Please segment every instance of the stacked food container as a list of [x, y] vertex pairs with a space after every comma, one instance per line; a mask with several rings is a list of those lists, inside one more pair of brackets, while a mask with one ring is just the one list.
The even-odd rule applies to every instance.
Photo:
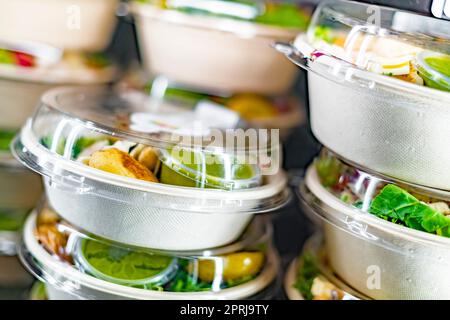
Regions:
[[[41, 197], [42, 187], [39, 176], [24, 167], [11, 156], [9, 146], [14, 136], [32, 113], [42, 94], [50, 88], [61, 85], [96, 85], [105, 84], [113, 80], [116, 70], [100, 52], [104, 49], [110, 41], [115, 22], [115, 8], [118, 2], [113, 0], [101, 1], [38, 1], [1, 1], [0, 4], [0, 182], [0, 295], [3, 299], [23, 297], [20, 292], [15, 295], [16, 289], [28, 289], [32, 279], [24, 270], [15, 256], [21, 235], [21, 230], [26, 217]], [[77, 9], [91, 14], [83, 16], [82, 23], [77, 17]], [[102, 12], [100, 20], [97, 12]]]
[[46, 286], [49, 299], [229, 299], [266, 298], [272, 294], [271, 287], [277, 280], [278, 257], [271, 243], [271, 225], [262, 213], [277, 210], [289, 200], [285, 174], [279, 168], [280, 146], [268, 136], [257, 140], [245, 140], [243, 144], [225, 145], [221, 139], [231, 127], [231, 118], [221, 110], [189, 110], [166, 101], [135, 92], [93, 88], [58, 88], [45, 93], [36, 112], [27, 122], [13, 144], [13, 151], [20, 161], [43, 176], [48, 203], [39, 208], [28, 218], [24, 230], [23, 260], [27, 266]]
[[292, 41], [300, 31], [305, 29], [309, 20], [308, 11], [296, 4], [279, 1], [254, 1], [188, 0], [176, 1], [140, 0], [131, 3], [131, 12], [134, 14], [142, 57], [145, 69], [154, 79], [148, 89], [152, 97], [164, 97], [189, 103], [194, 106], [200, 101], [210, 101], [237, 113], [252, 128], [273, 128], [280, 129], [281, 138], [286, 138], [291, 130], [302, 121], [302, 110], [299, 100], [289, 94], [299, 71], [271, 47], [275, 41]]
[[369, 298], [374, 299], [450, 299], [450, 280], [446, 275], [450, 262], [449, 218], [450, 184], [450, 157], [448, 144], [450, 113], [450, 22], [390, 8], [343, 1], [323, 4], [316, 11], [306, 34], [298, 36], [292, 45], [278, 44], [277, 49], [283, 52], [290, 60], [308, 71], [311, 124], [313, 133], [326, 148], [308, 169], [304, 180], [298, 189], [302, 206], [312, 219], [322, 227], [324, 250], [320, 240], [310, 240], [318, 245], [307, 244], [304, 257], [293, 263], [287, 287], [290, 291], [295, 281], [297, 289], [290, 297], [325, 299]]

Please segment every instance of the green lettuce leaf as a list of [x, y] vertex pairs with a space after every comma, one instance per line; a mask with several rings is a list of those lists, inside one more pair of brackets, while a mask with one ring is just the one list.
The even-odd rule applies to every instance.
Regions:
[[314, 297], [311, 290], [314, 280], [320, 273], [315, 257], [315, 256], [309, 253], [305, 253], [301, 258], [300, 267], [297, 274], [297, 278], [294, 286], [301, 294], [305, 300], [312, 300]]
[[420, 201], [412, 195], [403, 189], [393, 184], [387, 184], [373, 200], [369, 209], [370, 213], [386, 220], [404, 225], [410, 228], [449, 237], [450, 235], [449, 229], [450, 223], [450, 219], [426, 204]]

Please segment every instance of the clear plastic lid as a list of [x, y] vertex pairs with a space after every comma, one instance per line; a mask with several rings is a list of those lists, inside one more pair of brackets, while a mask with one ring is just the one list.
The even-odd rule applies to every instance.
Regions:
[[[316, 9], [306, 35], [299, 35], [294, 43], [295, 52], [288, 53], [295, 63], [341, 82], [352, 83], [359, 83], [370, 88], [378, 84], [399, 87], [404, 90], [408, 89], [407, 84], [395, 81], [400, 80], [422, 86], [448, 91], [448, 87], [433, 85], [423, 70], [423, 63], [420, 58], [421, 52], [428, 51], [427, 60], [433, 67], [433, 72], [439, 79], [448, 77], [448, 70], [450, 62], [450, 34], [448, 33], [450, 22], [390, 8], [348, 1], [333, 1], [322, 4]], [[431, 95], [433, 91], [424, 91]], [[308, 61], [302, 61], [303, 56]], [[367, 75], [363, 71], [370, 71]]]
[[136, 92], [119, 93], [104, 89], [88, 89], [64, 88], [52, 90], [44, 95], [36, 113], [27, 123], [22, 131], [21, 140], [15, 148], [19, 158], [26, 162], [26, 153], [30, 153], [38, 158], [34, 169], [45, 175], [52, 176], [58, 174], [56, 166], [76, 173], [89, 172], [97, 176], [101, 173], [112, 180], [120, 180], [130, 185], [138, 183], [142, 186], [160, 184], [228, 190], [247, 189], [261, 186], [264, 182], [264, 177], [278, 173], [280, 160], [278, 130], [237, 129], [240, 120], [238, 114], [208, 101], [201, 101], [192, 109], [157, 99], [153, 99]]
[[339, 278], [330, 267], [326, 253], [324, 249], [322, 235], [318, 233], [312, 236], [307, 240], [299, 257], [292, 262], [288, 270], [285, 281], [286, 291], [289, 299], [294, 300], [359, 300], [370, 299], [352, 288]]
[[[412, 243], [426, 243], [436, 247], [448, 248], [450, 233], [450, 193], [443, 191], [413, 185], [375, 174], [347, 163], [325, 150], [315, 161], [313, 166], [309, 169], [306, 178], [306, 187], [313, 194], [302, 188], [301, 197], [323, 214], [323, 218], [333, 223], [339, 228], [345, 228], [368, 241], [374, 241], [388, 246], [403, 253], [406, 249], [401, 245], [400, 240], [408, 240]], [[363, 226], [370, 226], [370, 230]]]
[[227, 246], [203, 251], [183, 252], [158, 251], [115, 243], [89, 235], [70, 225], [50, 209], [44, 209], [38, 214], [32, 214], [27, 221], [24, 231], [25, 248], [22, 257], [36, 276], [52, 287], [86, 299], [99, 298], [106, 293], [118, 296], [142, 299], [161, 298], [178, 298], [187, 297], [182, 293], [193, 293], [193, 298], [202, 293], [211, 293], [210, 297], [221, 292], [232, 294], [233, 290], [244, 294], [257, 293], [269, 285], [276, 277], [276, 263], [270, 260], [271, 244], [271, 232], [270, 225], [259, 219], [250, 225], [242, 237], [236, 242]]
[[193, 15], [208, 16], [234, 19], [243, 21], [247, 21], [287, 28], [306, 29], [310, 16], [309, 11], [299, 4], [294, 3], [287, 1], [263, 1], [253, 0], [237, 1], [233, 0], [229, 1], [219, 0], [170, 0], [166, 1], [158, 0], [141, 0], [137, 2], [151, 4], [160, 8], [174, 10]]

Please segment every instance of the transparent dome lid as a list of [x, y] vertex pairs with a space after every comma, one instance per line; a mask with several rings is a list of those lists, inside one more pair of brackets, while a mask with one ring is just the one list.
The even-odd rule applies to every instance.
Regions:
[[[86, 287], [102, 292], [112, 292], [119, 296], [142, 298], [163, 298], [165, 294], [173, 298], [184, 293], [216, 293], [235, 288], [240, 289], [264, 277], [264, 283], [267, 287], [276, 277], [270, 257], [271, 243], [271, 233], [270, 224], [265, 223], [263, 219], [258, 219], [253, 222], [239, 240], [227, 246], [207, 250], [187, 252], [163, 251], [127, 246], [90, 235], [74, 227], [62, 219], [52, 210], [45, 208], [38, 213], [33, 213], [27, 221], [24, 231], [25, 247], [21, 257], [40, 280], [64, 291], [69, 291], [84, 298], [90, 298]], [[74, 282], [72, 286], [67, 282]], [[174, 297], [169, 295], [175, 293]]]
[[[65, 167], [73, 165], [87, 167], [131, 179], [187, 187], [197, 187], [229, 190], [246, 189], [261, 186], [265, 176], [275, 174], [279, 171], [280, 153], [278, 130], [254, 129], [239, 128], [242, 123], [237, 113], [222, 106], [208, 101], [199, 101], [194, 107], [168, 102], [162, 99], [155, 99], [134, 91], [118, 92], [102, 88], [62, 88], [49, 91], [44, 95], [36, 112], [23, 128], [20, 143], [36, 156], [41, 155], [37, 161], [43, 172], [57, 164]], [[45, 165], [50, 155], [53, 160]], [[19, 153], [25, 151], [18, 146]]]
[[193, 15], [198, 15], [228, 18], [288, 28], [306, 29], [310, 17], [309, 11], [305, 9], [303, 5], [286, 1], [279, 1], [237, 0], [149, 0], [140, 0], [139, 3], [148, 3], [164, 9], [174, 10]]
[[14, 137], [17, 133], [16, 130], [6, 129], [0, 129], [0, 161], [4, 158], [8, 157], [10, 149], [10, 145]]
[[[313, 62], [319, 62], [331, 68], [330, 72], [335, 76], [340, 72], [346, 71], [341, 80], [350, 80], [351, 76], [362, 77], [359, 73], [363, 70], [382, 77], [371, 77], [372, 84], [377, 83], [387, 84], [392, 83], [390, 79], [401, 80], [418, 85], [445, 91], [449, 91], [450, 41], [450, 36], [449, 32], [450, 22], [405, 11], [379, 6], [347, 1], [332, 1], [320, 5], [315, 12], [306, 34], [299, 35], [294, 44], [295, 49], [308, 59], [308, 66], [313, 69]], [[426, 57], [421, 56], [426, 52]]]

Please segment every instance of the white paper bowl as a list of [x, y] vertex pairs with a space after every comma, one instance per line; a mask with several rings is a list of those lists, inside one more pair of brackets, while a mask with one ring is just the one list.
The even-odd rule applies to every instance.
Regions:
[[33, 41], [49, 44], [66, 50], [81, 51], [101, 51], [109, 44], [116, 21], [115, 11], [119, 1], [114, 0], [0, 0], [0, 38], [4, 39]]
[[116, 71], [114, 67], [108, 67], [101, 70], [92, 70], [86, 67], [75, 70], [65, 67], [58, 68], [58, 66], [52, 67], [46, 67], [26, 68], [0, 64], [0, 95], [1, 99], [0, 104], [0, 129], [17, 130], [24, 124], [26, 118], [32, 115], [41, 97], [44, 93], [52, 88], [59, 86], [68, 85], [80, 86], [85, 85], [100, 85], [109, 83], [114, 79]]
[[207, 90], [212, 90], [222, 92], [252, 92], [266, 94], [278, 94], [283, 93], [289, 89], [293, 82], [297, 73], [295, 66], [291, 65], [271, 48], [271, 44], [277, 40], [291, 41], [299, 30], [269, 26], [247, 22], [205, 16], [201, 17], [170, 10], [162, 10], [148, 4], [141, 4], [134, 2], [132, 7], [136, 20], [138, 35], [145, 66], [152, 75], [163, 75], [175, 82]]
[[167, 299], [178, 300], [182, 299], [197, 300], [236, 300], [249, 298], [265, 290], [276, 278], [279, 264], [276, 252], [270, 249], [265, 266], [262, 271], [255, 279], [240, 285], [215, 292], [194, 292], [184, 293], [139, 289], [111, 283], [86, 274], [51, 255], [39, 244], [34, 234], [36, 214], [32, 214], [25, 224], [24, 233], [24, 243], [27, 249], [22, 251], [22, 258], [26, 266], [30, 268], [32, 272], [39, 276], [46, 284], [49, 300], [86, 299], [103, 300], [120, 299], [157, 300]]

